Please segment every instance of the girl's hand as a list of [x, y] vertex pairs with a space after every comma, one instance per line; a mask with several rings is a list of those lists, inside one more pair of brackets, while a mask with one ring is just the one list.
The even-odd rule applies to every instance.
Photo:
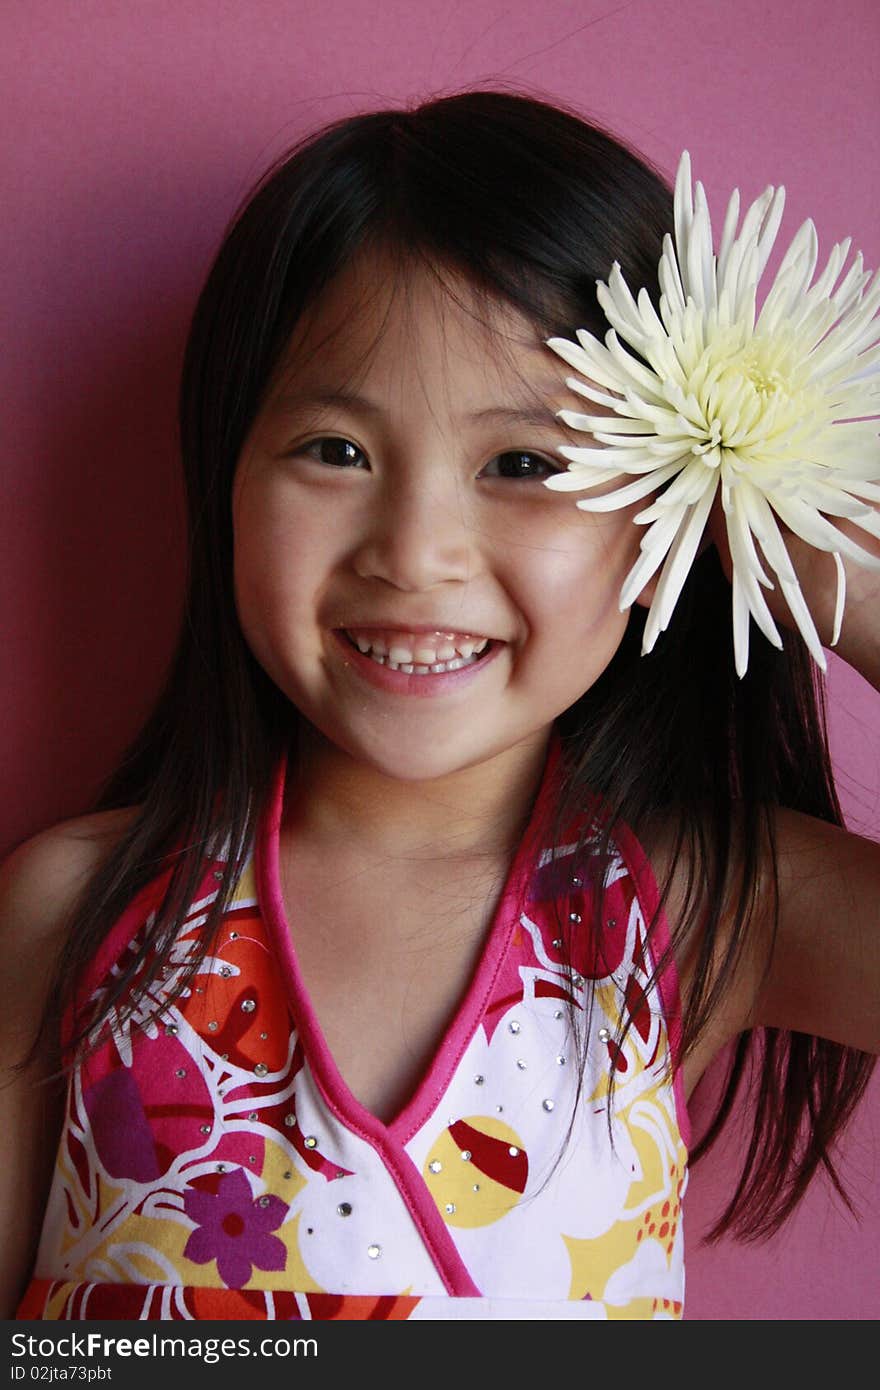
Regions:
[[[873, 570], [842, 556], [846, 579], [846, 598], [840, 638], [834, 651], [869, 681], [876, 689], [880, 689], [880, 570]], [[837, 590], [837, 570], [833, 555], [817, 549], [794, 534], [780, 522], [780, 528], [806, 600], [823, 645], [830, 646]], [[728, 579], [732, 576], [732, 560], [727, 539], [725, 519], [719, 494], [710, 516], [709, 530]], [[790, 631], [797, 631], [785, 598], [778, 585], [772, 590], [762, 590], [776, 624]], [[845, 519], [835, 519], [839, 528], [865, 550], [880, 559], [880, 540]]]

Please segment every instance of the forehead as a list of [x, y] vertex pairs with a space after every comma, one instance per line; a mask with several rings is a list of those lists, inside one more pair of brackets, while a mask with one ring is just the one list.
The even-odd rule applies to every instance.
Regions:
[[552, 396], [565, 400], [564, 369], [529, 319], [509, 303], [493, 296], [460, 274], [447, 268], [435, 268], [386, 250], [360, 254], [335, 277], [302, 315], [275, 374], [268, 404], [288, 402], [344, 384], [351, 388], [368, 379], [371, 385], [389, 396], [410, 390], [415, 379], [432, 394], [453, 392], [462, 409], [500, 397], [522, 403], [546, 404]]

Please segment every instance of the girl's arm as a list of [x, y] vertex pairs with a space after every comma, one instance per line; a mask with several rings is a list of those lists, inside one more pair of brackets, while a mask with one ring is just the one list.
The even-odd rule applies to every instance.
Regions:
[[[721, 1010], [684, 1064], [686, 1085], [690, 1091], [718, 1050], [747, 1028], [763, 1026], [799, 1031], [880, 1054], [880, 844], [796, 811], [779, 807], [775, 813], [779, 902], [778, 932], [770, 952], [772, 879], [769, 847], [764, 866], [763, 917], [727, 988]], [[845, 561], [847, 601], [837, 654], [880, 691], [880, 572]], [[836, 567], [832, 557], [787, 534], [787, 544], [813, 618], [824, 643], [831, 638], [836, 593]], [[681, 918], [686, 900], [688, 875], [686, 863], [675, 860], [668, 826], [661, 822], [644, 828], [645, 843], [659, 883], [670, 879], [666, 909], [670, 922]], [[686, 1006], [698, 943], [685, 940], [677, 952], [677, 964]], [[800, 641], [783, 598], [774, 591], [764, 595], [787, 641]], [[711, 519], [712, 535], [729, 578], [732, 569], [720, 502]], [[880, 558], [880, 540], [842, 521], [857, 543]], [[728, 939], [722, 928], [717, 959], [723, 959]]]
[[67, 821], [24, 842], [0, 866], [0, 1144], [0, 1317], [11, 1319], [32, 1271], [62, 1123], [65, 1088], [63, 1079], [52, 1079], [60, 1065], [57, 1038], [46, 1039], [25, 1070], [15, 1069], [28, 1053], [37, 1034], [64, 935], [65, 925], [75, 899], [131, 815], [130, 808]]
[[[760, 977], [763, 962], [755, 961], [754, 1001], [747, 1024], [772, 1026], [806, 1032], [873, 1053], [880, 1053], [880, 844], [800, 813], [781, 807], [776, 814], [779, 885], [779, 929], [768, 974]], [[847, 583], [846, 604], [837, 654], [880, 691], [880, 572], [843, 560]], [[830, 641], [836, 589], [834, 558], [789, 535], [786, 540], [806, 599], [823, 641]], [[880, 540], [842, 520], [840, 527], [865, 549], [880, 558]], [[787, 606], [775, 594], [767, 598], [779, 623], [791, 624]], [[715, 530], [715, 537], [729, 573], [729, 557]]]
[[806, 1032], [872, 1053], [880, 1053], [880, 844], [797, 812], [781, 809], [777, 814], [779, 893], [779, 926], [769, 970], [763, 982], [759, 980], [749, 1023]]

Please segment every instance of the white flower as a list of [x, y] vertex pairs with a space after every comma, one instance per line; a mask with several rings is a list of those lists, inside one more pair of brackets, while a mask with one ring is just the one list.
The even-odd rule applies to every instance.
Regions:
[[634, 300], [617, 263], [596, 294], [611, 326], [603, 344], [583, 329], [574, 341], [550, 338], [549, 345], [585, 378], [567, 377], [567, 385], [611, 414], [558, 413], [567, 425], [592, 435], [590, 448], [560, 447], [569, 469], [544, 481], [553, 490], [584, 490], [632, 475], [623, 486], [576, 503], [582, 510], [612, 511], [665, 488], [634, 520], [648, 527], [641, 541], [641, 555], [624, 582], [619, 605], [625, 610], [663, 563], [645, 626], [643, 653], [668, 625], [719, 488], [733, 563], [732, 600], [736, 670], [742, 677], [748, 667], [749, 614], [775, 647], [783, 644], [760, 587], [774, 588], [765, 568], [772, 571], [812, 655], [824, 671], [827, 662], [777, 521], [814, 546], [835, 555], [839, 583], [832, 645], [839, 635], [844, 599], [842, 555], [876, 568], [880, 562], [839, 530], [833, 519], [843, 518], [880, 537], [880, 513], [867, 504], [880, 502], [880, 440], [876, 423], [880, 368], [880, 274], [871, 278], [858, 254], [841, 280], [851, 241], [836, 245], [814, 284], [819, 245], [814, 224], [806, 220], [789, 246], [759, 313], [756, 292], [780, 225], [785, 189], [768, 187], [747, 211], [738, 233], [739, 192], [731, 196], [716, 259], [705, 191], [698, 181], [692, 193], [689, 154], [683, 153], [677, 173], [674, 204], [675, 237], [665, 236], [659, 270], [659, 314], [644, 288]]

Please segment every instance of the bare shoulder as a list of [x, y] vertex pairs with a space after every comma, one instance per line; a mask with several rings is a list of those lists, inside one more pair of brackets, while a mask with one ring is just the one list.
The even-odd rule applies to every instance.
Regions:
[[[685, 1064], [686, 1086], [690, 1090], [718, 1050], [744, 1029], [763, 1026], [803, 1032], [871, 1052], [880, 1052], [880, 844], [843, 828], [789, 808], [776, 807], [771, 814], [776, 863], [768, 837], [762, 844], [754, 885], [752, 929], [733, 969], [726, 972], [725, 987], [717, 1013]], [[667, 888], [665, 909], [676, 944], [675, 958], [685, 1014], [692, 994], [702, 940], [677, 932], [686, 908], [689, 883], [698, 900], [703, 888], [686, 846], [677, 851], [672, 829], [659, 818], [644, 833], [644, 847], [661, 890]], [[739, 858], [735, 820], [730, 894], [724, 905], [708, 976], [720, 972], [731, 937]]]
[[140, 810], [136, 806], [72, 818], [40, 832], [20, 844], [0, 865], [0, 992], [4, 1013], [0, 1025], [4, 1062], [12, 1058], [11, 1040], [21, 1041], [34, 1033], [42, 1013], [71, 912], [86, 884]]
[[4, 949], [25, 932], [31, 944], [38, 940], [46, 944], [57, 934], [77, 896], [139, 812], [138, 805], [68, 819], [37, 833], [17, 846], [0, 864], [0, 949]]
[[776, 814], [779, 920], [770, 963], [755, 1002], [754, 1018], [759, 1024], [805, 1032], [871, 1053], [880, 1053], [880, 844], [841, 827], [783, 807]]
[[140, 810], [138, 806], [66, 820], [22, 842], [0, 865], [0, 1148], [0, 1227], [5, 1235], [0, 1250], [0, 1317], [12, 1317], [32, 1267], [63, 1117], [65, 1085], [61, 1072], [58, 1038], [38, 1033], [72, 908], [88, 880]]

